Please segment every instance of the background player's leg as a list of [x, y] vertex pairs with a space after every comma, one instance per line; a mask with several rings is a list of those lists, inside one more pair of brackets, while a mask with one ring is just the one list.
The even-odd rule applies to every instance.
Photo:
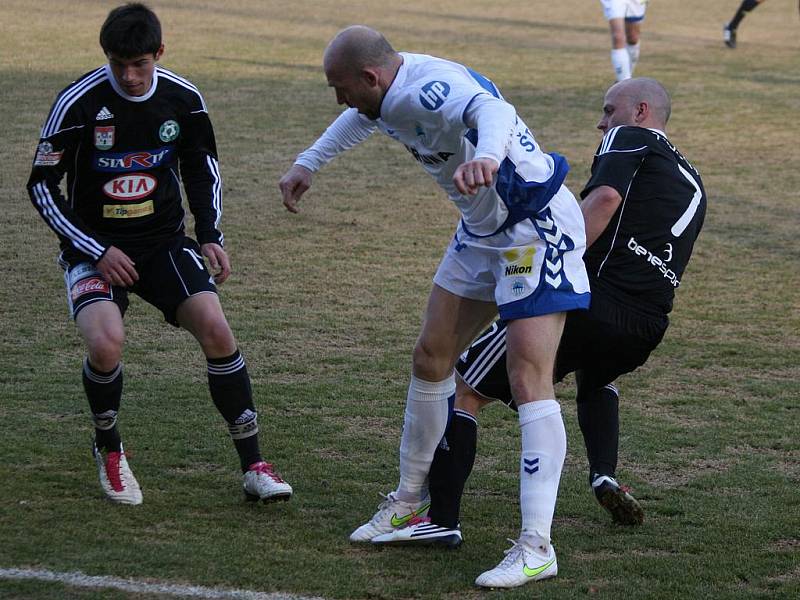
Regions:
[[626, 47], [629, 56], [630, 68], [630, 74], [632, 78], [639, 59], [641, 46], [640, 41], [641, 22], [638, 21], [632, 22], [625, 21]]
[[731, 21], [729, 22], [728, 27], [733, 30], [736, 30], [741, 22], [744, 18], [747, 12], [750, 12], [760, 4], [760, 0], [743, 0]]
[[631, 78], [631, 68], [629, 52], [626, 48], [625, 27], [624, 18], [613, 18], [608, 21], [612, 40], [611, 59], [612, 67], [615, 73], [616, 81], [621, 81]]
[[736, 40], [736, 33], [739, 25], [744, 18], [747, 12], [751, 11], [760, 4], [764, 0], [743, 0], [730, 22], [723, 27], [723, 39], [726, 45], [731, 48], [735, 48], [737, 43]]
[[[240, 459], [240, 464], [245, 477], [245, 490], [250, 497], [257, 496], [263, 500], [287, 499], [292, 495], [291, 487], [272, 471], [271, 465], [262, 460], [259, 446], [257, 416], [253, 401], [250, 380], [243, 357], [237, 347], [235, 339], [225, 317], [217, 295], [213, 293], [201, 293], [190, 297], [180, 304], [176, 313], [179, 324], [193, 334], [200, 344], [206, 357], [209, 387], [213, 402], [227, 423], [230, 434]], [[248, 491], [248, 482], [252, 479], [251, 485], [253, 489]]]

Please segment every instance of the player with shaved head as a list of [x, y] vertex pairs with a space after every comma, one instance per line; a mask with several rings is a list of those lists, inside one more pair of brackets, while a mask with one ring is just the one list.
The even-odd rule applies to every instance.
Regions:
[[508, 375], [519, 410], [522, 445], [520, 461], [522, 526], [518, 539], [503, 562], [478, 577], [476, 584], [487, 587], [512, 586], [556, 575], [557, 559], [549, 536], [566, 445], [566, 434], [553, 387], [553, 362], [567, 311], [589, 307], [588, 281], [581, 257], [584, 247], [584, 227], [577, 201], [563, 183], [569, 167], [562, 156], [544, 152], [512, 105], [505, 101], [493, 82], [463, 65], [427, 55], [395, 51], [380, 33], [365, 26], [352, 26], [335, 35], [325, 50], [323, 63], [328, 85], [335, 90], [337, 102], [348, 107], [312, 146], [300, 154], [279, 183], [286, 209], [297, 213], [299, 199], [311, 187], [312, 174], [342, 152], [367, 139], [376, 130], [402, 143], [459, 209], [461, 219], [435, 275], [421, 331], [414, 349], [400, 448], [400, 483], [379, 507], [374, 517], [351, 533], [351, 542], [366, 542], [424, 516], [428, 506], [426, 480], [431, 461], [444, 432], [455, 393], [454, 366], [460, 354], [498, 311], [508, 325]]

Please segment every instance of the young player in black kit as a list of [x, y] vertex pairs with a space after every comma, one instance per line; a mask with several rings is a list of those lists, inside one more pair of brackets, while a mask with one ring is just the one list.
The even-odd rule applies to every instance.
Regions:
[[[707, 198], [698, 172], [669, 141], [664, 131], [670, 114], [670, 98], [659, 82], [641, 77], [617, 83], [608, 90], [598, 128], [605, 134], [594, 158], [590, 178], [581, 195], [587, 235], [587, 250], [584, 256], [592, 291], [590, 310], [569, 312], [554, 368], [558, 381], [571, 372], [576, 372], [578, 415], [590, 465], [590, 483], [597, 499], [620, 524], [639, 524], [644, 515], [637, 501], [615, 479], [618, 444], [618, 393], [612, 381], [644, 364], [665, 333], [674, 296], [703, 223]], [[431, 501], [428, 519], [373, 539], [373, 543], [432, 543], [456, 546], [462, 541], [459, 526], [460, 499], [475, 458], [478, 410], [495, 399], [514, 407], [505, 365], [505, 323], [497, 321], [473, 343], [457, 365], [459, 375], [455, 413], [432, 462], [429, 481]], [[525, 471], [535, 475], [536, 464]]]
[[[117, 423], [123, 384], [121, 358], [124, 339], [123, 318], [132, 292], [162, 311], [168, 323], [185, 328], [197, 339], [207, 359], [208, 383], [213, 402], [226, 421], [242, 466], [244, 492], [251, 500], [289, 499], [293, 489], [260, 457], [257, 418], [245, 363], [221, 308], [215, 285], [225, 282], [231, 270], [218, 225], [222, 213], [221, 185], [214, 134], [203, 98], [193, 84], [157, 64], [163, 53], [160, 24], [155, 14], [143, 4], [131, 3], [112, 9], [102, 27], [99, 40], [109, 63], [80, 77], [58, 95], [43, 128], [27, 187], [34, 206], [59, 238], [69, 306], [88, 351], [83, 366], [83, 382], [95, 427], [94, 453], [103, 490], [110, 500], [126, 504], [141, 504], [143, 495], [124, 454]], [[180, 181], [196, 223], [197, 242], [185, 235]], [[66, 198], [58, 187], [65, 173], [67, 177]], [[213, 277], [203, 261], [208, 259]]]

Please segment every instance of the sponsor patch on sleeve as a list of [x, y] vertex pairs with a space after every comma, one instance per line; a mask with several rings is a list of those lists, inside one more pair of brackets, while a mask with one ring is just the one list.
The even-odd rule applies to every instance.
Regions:
[[60, 161], [64, 151], [54, 151], [52, 144], [50, 142], [44, 141], [38, 145], [34, 163], [35, 166], [56, 166]]

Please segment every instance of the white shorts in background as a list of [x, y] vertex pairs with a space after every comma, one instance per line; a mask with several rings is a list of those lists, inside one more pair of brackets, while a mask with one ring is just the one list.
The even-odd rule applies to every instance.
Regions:
[[648, 0], [600, 0], [602, 5], [605, 17], [608, 20], [619, 18], [623, 18], [627, 21], [632, 22], [637, 22], [644, 19]]
[[534, 218], [523, 221], [491, 237], [478, 238], [467, 235], [460, 224], [439, 266], [433, 280], [435, 284], [461, 297], [496, 303], [501, 318], [509, 320], [571, 310], [588, 308], [590, 299], [588, 278], [582, 258], [585, 248], [585, 226], [579, 206], [571, 192], [563, 185], [545, 209]]

